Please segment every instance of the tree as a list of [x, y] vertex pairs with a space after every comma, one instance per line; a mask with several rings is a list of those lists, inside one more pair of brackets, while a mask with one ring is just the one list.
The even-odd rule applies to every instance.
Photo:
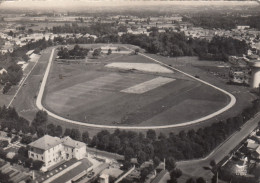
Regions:
[[20, 155], [24, 157], [28, 158], [28, 149], [22, 146], [18, 149], [18, 155]]
[[0, 147], [3, 148], [7, 147], [9, 143], [7, 140], [0, 140]]
[[80, 140], [81, 134], [79, 130], [77, 129], [72, 129], [70, 135], [71, 138], [75, 140]]
[[144, 181], [148, 175], [149, 173], [148, 169], [147, 168], [143, 168], [141, 171], [140, 176], [142, 181]]
[[17, 135], [11, 139], [11, 143], [16, 142], [19, 138]]
[[63, 136], [70, 136], [71, 132], [71, 129], [66, 128], [64, 133]]
[[215, 160], [211, 160], [210, 163], [210, 165], [212, 168], [216, 166], [216, 164]]
[[194, 178], [190, 178], [185, 182], [188, 183], [196, 183], [196, 180]]
[[176, 163], [174, 158], [172, 157], [168, 157], [166, 160], [166, 169], [170, 172], [176, 168]]
[[92, 55], [94, 58], [98, 57], [101, 53], [101, 49], [95, 49], [92, 54]]
[[48, 124], [47, 127], [47, 134], [49, 134], [51, 136], [55, 136], [55, 125], [53, 124]]
[[170, 180], [167, 181], [167, 183], [178, 183], [177, 178], [173, 177], [171, 177]]
[[152, 140], [153, 141], [157, 140], [156, 139], [156, 134], [155, 130], [149, 129], [147, 132], [146, 137]]
[[28, 29], [28, 34], [32, 34], [33, 32], [33, 30], [32, 29]]
[[145, 162], [146, 158], [146, 156], [145, 152], [141, 151], [140, 150], [137, 154], [137, 161], [139, 165], [141, 165]]
[[44, 163], [42, 161], [36, 160], [32, 162], [32, 169], [35, 170], [40, 170]]
[[45, 131], [42, 127], [38, 127], [36, 131], [37, 131], [37, 137], [39, 138], [44, 136], [45, 135]]
[[152, 144], [148, 144], [143, 148], [145, 149], [143, 149], [146, 155], [147, 159], [152, 159], [154, 156], [154, 148]]
[[11, 88], [12, 84], [9, 82], [7, 82], [4, 87], [3, 90], [3, 92], [1, 93], [6, 94]]
[[203, 177], [199, 177], [196, 181], [196, 183], [206, 183], [206, 182]]
[[21, 143], [24, 144], [28, 144], [32, 142], [32, 137], [30, 136], [23, 136], [21, 140]]
[[137, 48], [136, 48], [134, 53], [136, 54], [134, 55], [138, 55], [138, 54], [140, 50]]
[[131, 147], [127, 147], [125, 150], [124, 155], [126, 161], [130, 161], [131, 159], [132, 158], [133, 158], [135, 153], [134, 152], [132, 148]]
[[[6, 157], [7, 153], [1, 148], [0, 149], [0, 158], [2, 159], [6, 159]], [[1, 171], [0, 170], [0, 172], [1, 172]]]
[[182, 171], [179, 169], [174, 169], [174, 170], [170, 172], [170, 177], [172, 178], [176, 178], [177, 179], [182, 176]]
[[111, 49], [108, 49], [107, 55], [109, 55], [113, 52], [112, 51]]
[[156, 155], [153, 160], [154, 167], [155, 167], [159, 166], [160, 162], [160, 160]]
[[86, 131], [82, 133], [82, 141], [87, 144], [90, 142], [89, 134], [88, 131]]
[[62, 133], [62, 128], [59, 124], [58, 127], [57, 125], [54, 132], [54, 136], [61, 137]]
[[31, 158], [30, 159], [26, 159], [24, 163], [24, 166], [27, 168], [31, 168], [33, 161]]
[[47, 122], [48, 118], [48, 115], [46, 111], [41, 110], [37, 112], [35, 117], [32, 123], [34, 127], [35, 125], [36, 129], [37, 127], [43, 125]]
[[121, 148], [121, 143], [120, 138], [114, 135], [110, 138], [109, 145], [109, 150], [112, 152], [118, 153], [118, 152]]

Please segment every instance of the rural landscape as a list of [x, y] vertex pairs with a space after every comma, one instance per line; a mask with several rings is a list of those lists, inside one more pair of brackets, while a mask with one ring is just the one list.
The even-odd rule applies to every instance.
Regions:
[[0, 2], [0, 167], [0, 182], [7, 183], [87, 183], [247, 183], [260, 183], [260, 21], [260, 3], [256, 1], [125, 1], [62, 0], [57, 1], [6, 0]]

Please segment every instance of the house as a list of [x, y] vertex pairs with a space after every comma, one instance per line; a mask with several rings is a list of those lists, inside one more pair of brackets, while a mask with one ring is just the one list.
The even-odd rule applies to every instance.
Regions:
[[167, 177], [168, 171], [166, 170], [162, 170], [161, 172], [157, 174], [155, 178], [153, 179], [151, 183], [158, 183], [162, 181], [162, 179], [165, 179], [166, 175]]
[[120, 49], [118, 47], [114, 46], [106, 45], [108, 46], [103, 46], [102, 45], [101, 50], [103, 53], [107, 53], [109, 49], [113, 52], [117, 51]]
[[247, 25], [238, 25], [237, 28], [238, 30], [242, 30], [249, 29], [251, 27]]
[[49, 167], [50, 167], [62, 161], [68, 160], [72, 158], [81, 159], [85, 156], [86, 152], [86, 144], [72, 139], [69, 137], [60, 138], [47, 135], [45, 135], [39, 139], [29, 144], [29, 149], [28, 154], [29, 158], [33, 159], [34, 160], [38, 160], [44, 162], [43, 168], [42, 169], [43, 171], [47, 171]]
[[86, 153], [86, 144], [82, 142], [76, 141], [67, 136], [62, 139], [62, 143], [64, 147], [64, 150], [66, 154], [66, 159], [68, 159], [75, 158], [79, 160], [79, 159], [83, 159]]
[[256, 151], [256, 150], [259, 146], [259, 144], [255, 143], [248, 143], [247, 146], [248, 150], [252, 151]]
[[99, 182], [102, 183], [109, 183], [109, 175], [105, 174], [101, 174], [99, 178]]

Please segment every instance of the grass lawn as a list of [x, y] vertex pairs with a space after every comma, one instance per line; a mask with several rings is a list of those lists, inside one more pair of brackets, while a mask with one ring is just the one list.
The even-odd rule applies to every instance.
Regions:
[[[108, 68], [104, 66], [108, 63], [120, 62], [131, 63], [153, 63], [147, 58], [137, 55], [125, 55], [113, 54], [108, 56], [104, 54], [97, 59], [89, 59], [87, 64], [84, 62], [76, 64], [61, 64], [57, 62], [53, 63], [46, 87], [45, 95], [43, 101], [43, 105], [51, 111], [67, 118], [83, 122], [90, 123], [112, 125], [116, 124], [121, 125], [160, 125], [175, 124], [184, 122], [202, 117], [214, 112], [225, 106], [229, 101], [228, 97], [216, 90], [180, 74], [175, 72], [171, 73], [148, 72], [144, 72], [135, 70], [123, 70], [115, 68]], [[129, 88], [142, 85], [159, 77], [171, 78], [172, 81], [163, 85], [154, 88], [143, 93], [132, 93], [122, 92]]]

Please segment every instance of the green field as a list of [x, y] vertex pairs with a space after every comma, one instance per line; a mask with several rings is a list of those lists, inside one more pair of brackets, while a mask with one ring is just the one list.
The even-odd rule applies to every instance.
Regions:
[[[113, 69], [105, 67], [105, 65], [113, 62], [138, 63], [154, 63], [147, 58], [137, 55], [127, 55], [113, 54], [108, 56], [104, 55], [97, 59], [89, 59], [80, 63], [62, 64], [54, 61], [51, 70], [46, 87], [43, 104], [47, 109], [61, 116], [78, 121], [89, 123], [109, 125], [132, 125], [139, 126], [176, 124], [189, 121], [194, 120], [212, 113], [222, 108], [229, 102], [229, 98], [222, 93], [209, 86], [203, 84], [189, 78], [177, 72], [171, 73], [159, 73], [143, 72], [135, 70], [129, 70]], [[141, 87], [146, 83], [155, 80], [159, 77], [168, 78], [172, 79], [172, 81], [140, 94], [121, 92], [124, 90], [138, 85]]]

